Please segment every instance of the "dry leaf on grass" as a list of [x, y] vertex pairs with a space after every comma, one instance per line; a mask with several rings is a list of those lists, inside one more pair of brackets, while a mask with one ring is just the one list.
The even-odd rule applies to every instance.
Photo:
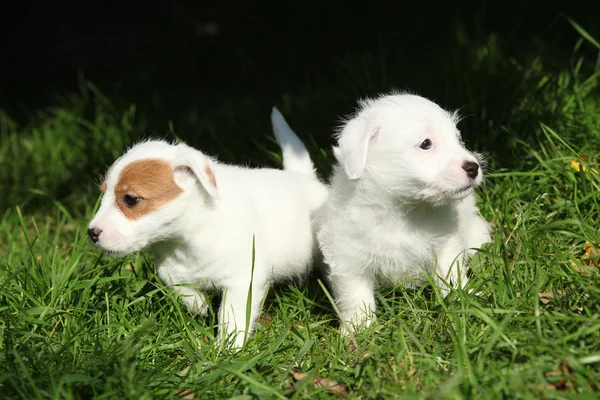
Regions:
[[53, 327], [49, 335], [48, 339], [49, 341], [51, 337], [52, 338], [56, 331], [58, 327], [61, 322], [61, 320], [57, 320], [57, 321]]
[[264, 328], [268, 327], [272, 322], [272, 318], [269, 314], [265, 313], [261, 313], [257, 321], [258, 324]]
[[561, 290], [557, 290], [556, 292], [544, 292], [538, 293], [538, 297], [541, 303], [546, 304], [547, 304], [553, 299], [556, 297], [560, 297], [564, 295], [566, 293], [565, 292]]
[[570, 379], [566, 379], [572, 375], [572, 370], [565, 362], [561, 362], [554, 370], [546, 372], [545, 375], [547, 378], [562, 377], [564, 378], [557, 381], [549, 383], [548, 386], [549, 389], [557, 391], [568, 391], [573, 390], [572, 384], [574, 381]]
[[[562, 290], [558, 290], [555, 292], [542, 292], [538, 293], [538, 297], [540, 302], [544, 304], [548, 304], [551, 300], [557, 297], [562, 297], [565, 293], [566, 292]], [[521, 293], [520, 292], [516, 292], [516, 297], [520, 297]]]
[[197, 398], [196, 397], [196, 394], [191, 391], [188, 389], [181, 389], [176, 393], [176, 397], [188, 400]]
[[[348, 394], [348, 389], [343, 385], [337, 381], [321, 377], [322, 376], [316, 376], [312, 379], [312, 383], [315, 388], [326, 388], [328, 392], [333, 393], [344, 394]], [[308, 376], [308, 374], [299, 372], [294, 372], [293, 376], [296, 381], [300, 381], [306, 379]]]
[[567, 379], [563, 379], [559, 381], [554, 383], [550, 383], [548, 386], [549, 389], [557, 391], [568, 391], [572, 390], [572, 389], [568, 380]]
[[600, 252], [596, 246], [589, 242], [586, 242], [584, 246], [584, 253], [580, 260], [586, 262], [589, 267], [598, 266], [600, 262]]
[[589, 276], [593, 275], [596, 271], [596, 267], [592, 266], [594, 265], [590, 265], [591, 260], [590, 260], [586, 263], [578, 261], [570, 260], [569, 261], [569, 262], [574, 271], [584, 276]]

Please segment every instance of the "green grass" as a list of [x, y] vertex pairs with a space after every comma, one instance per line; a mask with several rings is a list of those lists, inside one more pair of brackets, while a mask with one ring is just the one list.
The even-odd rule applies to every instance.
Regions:
[[[5, 209], [0, 221], [0, 397], [5, 398], [209, 398], [325, 398], [342, 389], [351, 398], [593, 398], [600, 389], [600, 216], [600, 98], [597, 59], [580, 55], [579, 48], [588, 44], [583, 40], [560, 70], [546, 69], [535, 57], [523, 63], [521, 78], [500, 93], [515, 93], [509, 100], [488, 101], [488, 94], [468, 91], [469, 110], [482, 111], [463, 122], [472, 129], [479, 127], [504, 146], [501, 153], [483, 137], [473, 142], [489, 156], [488, 183], [478, 192], [482, 215], [494, 224], [494, 242], [473, 260], [471, 285], [480, 296], [459, 291], [442, 300], [431, 287], [380, 292], [377, 324], [358, 334], [352, 342], [340, 337], [334, 308], [315, 275], [306, 283], [272, 287], [266, 299], [261, 326], [242, 351], [234, 352], [214, 345], [217, 295], [212, 295], [213, 307], [208, 319], [189, 316], [171, 289], [164, 286], [154, 274], [152, 258], [144, 253], [118, 260], [107, 258], [87, 242], [86, 228], [99, 198], [93, 181], [146, 127], [134, 106], [118, 109], [91, 84], [59, 106], [34, 116], [31, 123], [22, 127], [2, 114], [0, 154], [1, 211]], [[341, 63], [357, 84], [344, 92], [352, 95], [381, 89], [386, 80], [362, 80], [370, 70], [368, 56], [362, 64]], [[257, 135], [254, 164], [275, 165], [274, 144]], [[484, 73], [455, 84], [464, 89], [482, 87], [491, 78]], [[329, 169], [328, 149], [311, 148], [323, 176]], [[246, 123], [267, 131], [268, 115], [247, 114]], [[501, 52], [489, 39], [478, 47], [470, 43], [473, 54]], [[198, 124], [202, 132], [218, 132], [219, 126], [202, 119]], [[222, 141], [221, 158], [234, 160], [236, 151]], [[299, 125], [311, 118], [308, 106], [306, 113], [295, 112]], [[316, 377], [326, 378], [334, 389], [313, 383]], [[571, 166], [574, 159], [587, 168], [578, 172]], [[496, 77], [491, 88], [499, 88]], [[502, 61], [504, 53], [493, 56]]]

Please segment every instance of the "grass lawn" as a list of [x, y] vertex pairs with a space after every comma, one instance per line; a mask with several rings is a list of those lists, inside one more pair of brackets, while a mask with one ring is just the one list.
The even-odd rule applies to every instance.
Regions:
[[[280, 285], [269, 289], [257, 332], [239, 353], [215, 345], [217, 294], [209, 318], [190, 317], [173, 292], [156, 278], [150, 253], [140, 253], [124, 259], [109, 259], [90, 244], [85, 230], [100, 196], [94, 181], [131, 142], [147, 133], [147, 119], [136, 107], [107, 99], [93, 84], [83, 83], [79, 94], [63, 98], [58, 105], [33, 114], [27, 123], [14, 122], [6, 112], [0, 118], [0, 398], [46, 399], [105, 398], [134, 399], [157, 398], [325, 398], [333, 396], [356, 398], [597, 398], [600, 387], [600, 61], [598, 44], [589, 36], [578, 41], [568, 56], [549, 67], [534, 57], [510, 60], [510, 49], [498, 45], [491, 35], [485, 41], [468, 43], [472, 57], [482, 57], [477, 65], [498, 68], [494, 78], [474, 68], [460, 76], [438, 97], [451, 98], [455, 88], [467, 105], [460, 125], [471, 145], [488, 156], [487, 183], [477, 192], [481, 213], [494, 227], [493, 242], [473, 259], [470, 285], [479, 296], [456, 290], [443, 300], [429, 285], [417, 290], [397, 289], [378, 293], [377, 323], [350, 340], [339, 336], [336, 313], [316, 274], [305, 284]], [[342, 96], [327, 88], [318, 94], [300, 90], [277, 99], [295, 129], [307, 141], [323, 178], [327, 178], [332, 160], [326, 139], [339, 109], [349, 110], [356, 96], [390, 89], [389, 73], [370, 74], [379, 61], [365, 56], [360, 64], [339, 59], [340, 82], [346, 81]], [[188, 115], [188, 123], [206, 136], [209, 150], [218, 149], [219, 159], [275, 167], [279, 161], [275, 144], [269, 138], [269, 111], [238, 114], [233, 123], [245, 128], [252, 140], [233, 146], [220, 129], [235, 111], [217, 102], [219, 117]], [[190, 128], [175, 129], [165, 118], [161, 135], [172, 139], [180, 135], [201, 144]], [[502, 71], [515, 67], [512, 82], [502, 80]], [[325, 102], [336, 99], [327, 117]], [[322, 122], [316, 129], [312, 118]], [[465, 65], [474, 60], [464, 56]]]

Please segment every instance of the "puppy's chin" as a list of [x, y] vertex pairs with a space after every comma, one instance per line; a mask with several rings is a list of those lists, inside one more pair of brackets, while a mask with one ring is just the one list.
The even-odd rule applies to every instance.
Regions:
[[112, 258], [123, 258], [132, 254], [134, 251], [129, 252], [125, 251], [119, 251], [109, 250], [103, 249], [103, 254]]
[[473, 194], [477, 185], [473, 184], [458, 188], [449, 189], [447, 188], [435, 188], [429, 187], [421, 192], [421, 199], [429, 203], [435, 207], [443, 207], [464, 199]]
[[461, 200], [467, 197], [473, 193], [476, 187], [476, 185], [469, 185], [462, 188], [457, 189], [449, 191], [448, 196], [450, 199], [457, 200]]
[[130, 255], [141, 250], [147, 246], [139, 244], [134, 244], [125, 248], [112, 248], [104, 246], [100, 243], [97, 247], [103, 250], [104, 254], [112, 258], [122, 258]]

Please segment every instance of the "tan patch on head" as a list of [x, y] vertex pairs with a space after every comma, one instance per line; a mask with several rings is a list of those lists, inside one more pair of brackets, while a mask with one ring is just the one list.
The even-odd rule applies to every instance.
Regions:
[[[161, 208], [178, 197], [184, 191], [174, 182], [174, 177], [173, 170], [167, 161], [159, 159], [143, 159], [132, 162], [124, 168], [114, 189], [117, 207], [122, 211], [126, 218], [134, 220], [151, 213]], [[140, 199], [134, 204], [128, 204], [127, 200]]]
[[206, 165], [204, 170], [207, 176], [209, 182], [215, 189], [217, 186], [216, 179], [210, 165]]

